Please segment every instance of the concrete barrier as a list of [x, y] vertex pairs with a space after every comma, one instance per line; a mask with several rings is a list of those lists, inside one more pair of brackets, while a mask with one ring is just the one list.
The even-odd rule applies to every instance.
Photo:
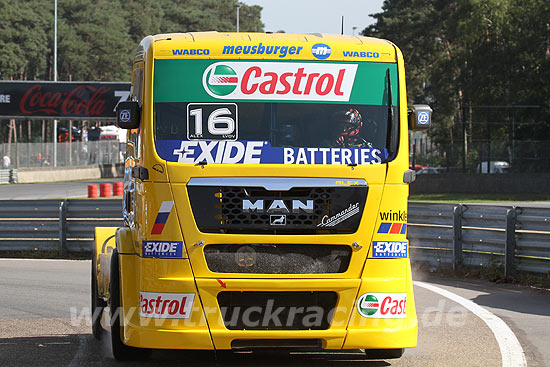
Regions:
[[108, 178], [123, 177], [124, 173], [124, 164], [106, 164], [104, 165], [74, 166], [58, 167], [24, 168], [18, 169], [18, 183], [29, 183], [52, 182], [99, 179], [102, 178]]

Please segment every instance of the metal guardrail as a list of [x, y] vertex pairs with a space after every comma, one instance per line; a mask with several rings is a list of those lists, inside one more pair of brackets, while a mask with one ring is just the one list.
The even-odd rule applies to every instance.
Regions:
[[13, 183], [17, 182], [17, 170], [15, 169], [0, 169], [0, 184], [6, 184]]
[[55, 251], [61, 255], [77, 252], [90, 252], [94, 241], [94, 231], [96, 226], [113, 227], [122, 225], [121, 209], [122, 205], [121, 199], [100, 200], [65, 199], [67, 200], [0, 200], [0, 251]]
[[408, 237], [410, 244], [411, 260], [429, 263], [433, 266], [451, 266], [455, 268], [459, 266], [475, 266], [502, 265], [506, 276], [515, 270], [550, 274], [550, 208], [540, 208], [487, 205], [444, 204], [411, 202], [408, 211]]
[[[525, 271], [548, 274], [550, 270], [550, 208], [510, 207], [505, 206], [449, 204], [410, 202], [408, 210], [408, 238], [410, 242], [410, 255], [412, 260], [440, 267], [503, 265], [506, 275], [515, 269]], [[89, 252], [93, 244], [95, 226], [115, 227], [122, 225], [121, 211], [122, 203], [120, 199], [98, 200], [67, 199], [63, 200], [0, 200], [0, 251], [57, 251], [60, 255], [77, 252]]]

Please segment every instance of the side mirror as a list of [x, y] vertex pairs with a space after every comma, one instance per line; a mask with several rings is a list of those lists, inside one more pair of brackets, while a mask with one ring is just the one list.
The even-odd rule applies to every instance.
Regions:
[[123, 101], [118, 104], [116, 108], [117, 122], [118, 127], [125, 129], [135, 129], [139, 127], [140, 123], [140, 110], [139, 105], [137, 101]]
[[422, 104], [423, 105], [415, 105], [409, 106], [408, 113], [409, 130], [415, 131], [420, 130], [424, 130], [428, 129], [431, 125], [432, 110], [430, 106]]

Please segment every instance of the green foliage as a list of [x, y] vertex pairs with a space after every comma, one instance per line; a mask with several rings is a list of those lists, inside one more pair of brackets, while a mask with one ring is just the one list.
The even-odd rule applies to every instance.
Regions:
[[[142, 38], [151, 34], [179, 32], [192, 32], [213, 30], [227, 32], [236, 31], [236, 0], [184, 0], [176, 2], [171, 0], [63, 0], [58, 2], [58, 80], [129, 81], [132, 59], [137, 45]], [[2, 0], [0, 6], [0, 79], [29, 80], [53, 80], [54, 9], [52, 0]], [[261, 7], [242, 4], [240, 10], [240, 31], [262, 32]]]
[[[58, 80], [91, 81], [129, 81], [132, 61], [137, 46], [143, 37], [153, 34], [181, 32], [215, 31], [236, 32], [236, 0], [58, 0]], [[54, 2], [50, 0], [0, 0], [0, 80], [53, 80], [54, 16]], [[240, 8], [240, 30], [244, 32], [262, 32], [264, 27], [261, 21], [261, 7], [242, 4]], [[20, 129], [27, 124], [17, 120], [18, 142], [29, 140], [27, 130], [31, 130], [31, 139], [37, 139], [41, 134], [40, 122], [32, 122], [30, 128]], [[8, 121], [0, 121], [0, 142], [7, 141]], [[66, 127], [67, 122], [63, 121], [59, 125]]]
[[[166, 12], [161, 28], [161, 32], [186, 32], [200, 30], [214, 30], [226, 32], [236, 32], [236, 8], [237, 0], [219, 1], [221, 0], [187, 0], [180, 2], [178, 6], [171, 5], [173, 2], [169, 0], [164, 0]], [[261, 7], [241, 5], [239, 17], [240, 19], [240, 31], [247, 32], [259, 32], [263, 31], [263, 24], [260, 20]]]
[[133, 55], [134, 46], [127, 31], [128, 26], [121, 16], [121, 8], [119, 4], [100, 0], [64, 0], [62, 10], [59, 14], [60, 21], [58, 33], [59, 37], [58, 60], [58, 67], [64, 79], [75, 80], [106, 80], [115, 81], [127, 79], [129, 68], [121, 68], [120, 65], [130, 65]]
[[[53, 28], [53, 3], [44, 0], [32, 1], [5, 0], [0, 3], [0, 40], [0, 78], [5, 79], [30, 79], [39, 78], [46, 68], [46, 60], [44, 56], [48, 54], [48, 34]], [[52, 11], [51, 17], [48, 11], [49, 7]]]
[[[550, 3], [546, 0], [385, 0], [381, 13], [374, 15], [376, 23], [364, 30], [363, 34], [389, 39], [397, 44], [403, 51], [407, 70], [408, 103], [429, 103], [434, 109], [433, 126], [429, 132], [432, 140], [437, 144], [451, 166], [460, 166], [462, 146], [468, 145], [468, 166], [475, 166], [475, 160], [488, 154], [485, 147], [488, 139], [506, 142], [499, 151], [505, 155], [510, 151], [512, 139], [529, 140], [550, 140], [550, 23]], [[535, 113], [528, 109], [490, 110], [478, 106], [503, 106], [508, 105], [539, 105]], [[467, 138], [465, 145], [463, 127]]]

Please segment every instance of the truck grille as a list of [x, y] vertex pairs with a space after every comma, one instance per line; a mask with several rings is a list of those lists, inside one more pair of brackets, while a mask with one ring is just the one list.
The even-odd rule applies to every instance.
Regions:
[[348, 268], [352, 252], [349, 246], [343, 245], [282, 244], [214, 244], [205, 246], [204, 253], [208, 267], [212, 272], [223, 273], [248, 273], [271, 274], [307, 274], [344, 273]]
[[353, 233], [357, 231], [363, 211], [368, 189], [366, 184], [362, 186], [304, 187], [293, 187], [286, 190], [269, 190], [263, 187], [245, 186], [203, 186], [197, 185], [187, 186], [194, 217], [200, 231], [207, 233], [279, 234], [324, 234]]
[[332, 320], [332, 315], [330, 311], [334, 309], [338, 298], [335, 292], [320, 291], [300, 292], [242, 292], [228, 291], [219, 293], [217, 297], [219, 306], [223, 317], [225, 327], [230, 330], [325, 330], [329, 328]]
[[310, 226], [316, 223], [317, 218], [327, 213], [331, 199], [334, 195], [335, 188], [329, 188], [293, 189], [287, 192], [281, 193], [276, 193], [261, 189], [247, 190], [244, 188], [220, 188], [221, 204], [221, 218], [227, 225], [236, 227], [253, 225], [265, 227], [270, 225], [271, 214], [261, 214], [254, 211], [245, 214], [242, 209], [243, 200], [248, 199], [249, 195], [257, 200], [263, 200], [268, 202], [276, 198], [281, 198], [285, 201], [298, 200], [307, 201], [308, 199], [313, 201], [315, 209], [312, 213], [287, 214], [285, 223], [288, 228], [295, 227]]

